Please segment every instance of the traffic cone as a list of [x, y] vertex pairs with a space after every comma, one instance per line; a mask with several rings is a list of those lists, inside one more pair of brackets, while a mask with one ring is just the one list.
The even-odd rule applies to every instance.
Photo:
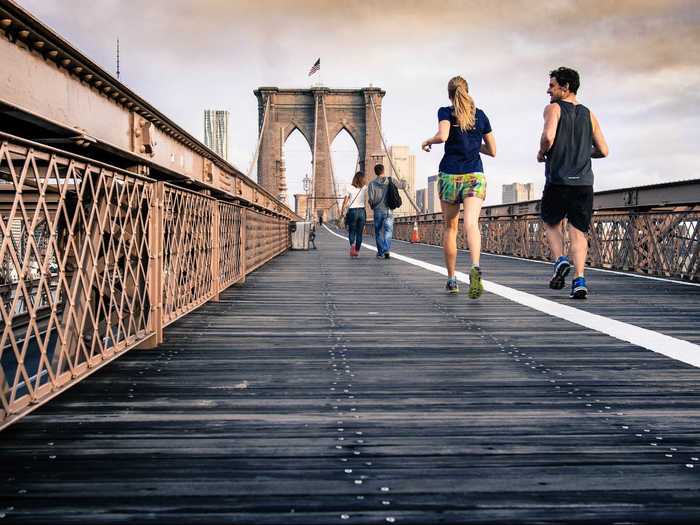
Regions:
[[410, 241], [412, 243], [418, 243], [420, 239], [419, 237], [418, 226], [417, 222], [418, 221], [414, 222], [413, 229], [411, 234]]

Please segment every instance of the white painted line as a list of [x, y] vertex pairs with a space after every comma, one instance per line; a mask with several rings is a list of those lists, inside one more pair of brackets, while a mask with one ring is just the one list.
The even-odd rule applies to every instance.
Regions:
[[[592, 271], [612, 274], [641, 279], [645, 279], [695, 287], [700, 287], [700, 283], [696, 283], [672, 279], [645, 275], [628, 272], [624, 272], [585, 266], [586, 271]], [[546, 265], [552, 265], [552, 262], [525, 258], [521, 257], [481, 252], [481, 256], [495, 257], [511, 259]], [[441, 249], [442, 247], [420, 242], [415, 244]], [[399, 239], [392, 239], [392, 242], [399, 242], [407, 244], [412, 244], [407, 241]], [[467, 253], [469, 250], [458, 249], [458, 252]]]
[[[657, 332], [595, 314], [495, 283], [491, 281], [483, 280], [485, 290], [527, 307], [537, 310], [554, 317], [562, 319], [666, 356], [690, 365], [700, 368], [700, 346], [691, 342], [665, 335]], [[393, 258], [442, 275], [447, 275], [446, 268], [391, 252]], [[469, 276], [462, 272], [456, 272], [457, 279], [464, 283], [469, 283]], [[344, 237], [332, 231], [324, 225], [329, 232], [336, 236], [344, 239]], [[364, 243], [365, 248], [376, 251], [376, 248]]]

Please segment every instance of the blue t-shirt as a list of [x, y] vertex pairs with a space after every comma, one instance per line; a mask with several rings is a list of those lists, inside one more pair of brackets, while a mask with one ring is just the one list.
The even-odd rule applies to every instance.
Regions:
[[474, 129], [465, 131], [461, 130], [453, 113], [453, 107], [439, 107], [438, 114], [438, 121], [449, 120], [451, 124], [449, 135], [444, 147], [444, 154], [439, 166], [440, 172], [451, 174], [483, 173], [483, 167], [480, 155], [480, 149], [484, 135], [492, 131], [489, 119], [481, 109], [476, 109]]

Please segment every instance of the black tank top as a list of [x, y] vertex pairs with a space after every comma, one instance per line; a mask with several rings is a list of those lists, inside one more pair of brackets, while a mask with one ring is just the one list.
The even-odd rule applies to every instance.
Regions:
[[592, 140], [592, 124], [589, 109], [582, 105], [561, 101], [557, 101], [561, 111], [554, 143], [546, 156], [545, 171], [546, 180], [548, 184], [576, 186], [593, 186], [593, 174], [591, 164]]

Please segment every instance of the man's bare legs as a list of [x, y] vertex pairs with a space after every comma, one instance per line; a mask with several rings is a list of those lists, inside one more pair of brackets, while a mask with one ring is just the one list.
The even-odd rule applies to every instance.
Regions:
[[457, 245], [456, 239], [458, 230], [458, 224], [460, 204], [453, 204], [441, 201], [443, 217], [443, 248], [445, 264], [449, 278], [453, 277], [456, 271]]
[[582, 277], [584, 274], [585, 263], [587, 255], [588, 243], [586, 234], [572, 225], [569, 229], [569, 235], [571, 243], [570, 251], [573, 260], [576, 273], [576, 277]]
[[564, 254], [564, 219], [555, 225], [544, 224], [548, 243], [554, 259], [555, 261]]
[[545, 231], [549, 246], [554, 259], [554, 271], [549, 283], [549, 288], [557, 290], [562, 289], [565, 285], [565, 279], [570, 271], [571, 267], [568, 257], [564, 257], [564, 251], [565, 221], [563, 218], [559, 223], [552, 225], [545, 223]]
[[585, 282], [584, 273], [588, 245], [586, 233], [571, 225], [569, 232], [571, 246], [570, 250], [573, 259], [576, 273], [575, 277], [572, 282], [572, 287], [570, 297], [574, 299], [585, 299], [588, 294], [588, 289]]
[[[577, 276], [584, 276], [585, 263], [587, 255], [588, 243], [586, 233], [571, 225], [569, 229], [570, 247], [571, 258], [572, 258]], [[545, 224], [547, 239], [554, 259], [556, 260], [564, 254], [564, 219], [556, 225], [549, 225]]]
[[[564, 219], [556, 225], [545, 225], [548, 242], [555, 261], [555, 269], [549, 285], [551, 289], [562, 289], [565, 284], [565, 277], [569, 272], [571, 266], [567, 258], [562, 257], [564, 253]], [[587, 234], [572, 225], [569, 229], [570, 251], [576, 272], [571, 297], [578, 298], [586, 298], [587, 292], [584, 280], [579, 278], [583, 278], [588, 247]]]

